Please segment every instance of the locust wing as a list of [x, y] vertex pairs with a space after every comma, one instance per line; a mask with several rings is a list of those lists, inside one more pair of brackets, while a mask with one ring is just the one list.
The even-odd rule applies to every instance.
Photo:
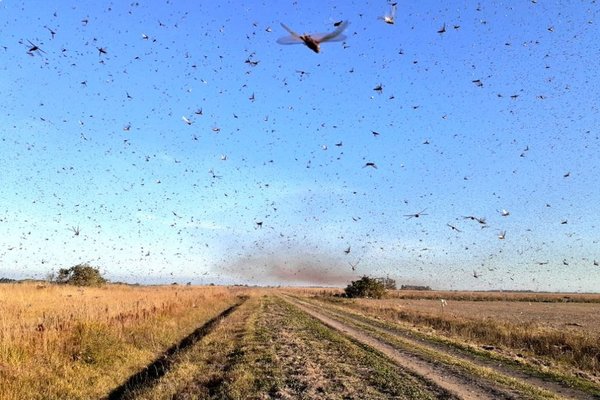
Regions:
[[348, 21], [345, 21], [339, 25], [334, 31], [330, 33], [322, 34], [310, 35], [319, 43], [330, 41], [342, 41], [346, 39], [346, 36], [341, 33], [346, 29], [349, 24]]
[[284, 29], [290, 33], [290, 35], [282, 37], [277, 40], [277, 43], [286, 45], [291, 44], [298, 44], [303, 43], [303, 41], [298, 34], [285, 25], [286, 24], [281, 23], [281, 25]]

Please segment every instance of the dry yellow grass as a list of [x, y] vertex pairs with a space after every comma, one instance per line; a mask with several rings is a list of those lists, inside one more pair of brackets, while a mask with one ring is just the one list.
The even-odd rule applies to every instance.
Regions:
[[221, 287], [168, 286], [144, 287], [117, 285], [95, 288], [33, 284], [0, 284], [0, 399], [27, 398], [95, 398], [106, 394], [133, 373], [150, 362], [166, 348], [176, 342], [191, 331], [235, 302], [240, 290]]

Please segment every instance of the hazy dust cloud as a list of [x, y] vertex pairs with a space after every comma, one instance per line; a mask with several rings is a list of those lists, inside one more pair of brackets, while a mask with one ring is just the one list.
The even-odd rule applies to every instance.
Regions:
[[351, 266], [338, 259], [323, 255], [305, 254], [299, 254], [291, 256], [285, 255], [254, 255], [241, 258], [230, 264], [223, 267], [228, 273], [240, 279], [242, 283], [252, 284], [257, 283], [268, 283], [272, 285], [314, 285], [337, 286], [345, 285], [361, 277], [360, 271], [352, 271]]

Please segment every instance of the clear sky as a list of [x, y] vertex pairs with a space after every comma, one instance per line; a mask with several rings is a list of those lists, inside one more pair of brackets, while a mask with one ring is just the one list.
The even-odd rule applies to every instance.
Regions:
[[[100, 268], [109, 279], [148, 283], [165, 282], [343, 285], [364, 274], [396, 278], [399, 284], [424, 284], [439, 289], [510, 289], [596, 291], [600, 288], [600, 132], [600, 5], [591, 1], [454, 2], [450, 7], [434, 1], [397, 2], [393, 25], [381, 19], [393, 9], [386, 1], [290, 1], [257, 2], [139, 1], [0, 1], [0, 275], [13, 278], [42, 277], [51, 271], [85, 262]], [[301, 34], [328, 33], [341, 20], [349, 21], [343, 41], [323, 43], [319, 55], [303, 45], [281, 45], [276, 41], [287, 34], [280, 22]]]

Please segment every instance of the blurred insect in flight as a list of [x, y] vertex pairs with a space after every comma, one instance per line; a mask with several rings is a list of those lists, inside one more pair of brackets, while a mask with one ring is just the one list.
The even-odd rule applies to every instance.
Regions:
[[397, 3], [391, 3], [390, 6], [391, 6], [391, 10], [390, 13], [385, 15], [381, 17], [378, 18], [381, 19], [386, 23], [389, 24], [394, 24], [395, 22], [395, 15], [397, 7]]
[[320, 53], [320, 44], [329, 41], [342, 41], [346, 39], [346, 36], [342, 34], [348, 25], [347, 21], [341, 22], [334, 31], [330, 33], [309, 35], [309, 34], [300, 35], [292, 30], [283, 23], [280, 25], [291, 34], [288, 36], [282, 37], [277, 40], [277, 43], [286, 45], [289, 44], [295, 44], [304, 43], [305, 45], [316, 53]]
[[405, 218], [406, 216], [406, 219], [419, 218], [419, 217], [424, 215], [428, 215], [427, 213], [423, 213], [428, 209], [425, 209], [417, 213], [404, 215]]
[[447, 222], [447, 226], [451, 228], [452, 230], [461, 233], [459, 232], [463, 232], [461, 230], [454, 226], [448, 223]]
[[32, 55], [34, 55], [34, 52], [38, 51], [39, 52], [45, 53], [45, 51], [43, 50], [37, 45], [28, 40], [29, 44], [30, 44], [27, 54]]

